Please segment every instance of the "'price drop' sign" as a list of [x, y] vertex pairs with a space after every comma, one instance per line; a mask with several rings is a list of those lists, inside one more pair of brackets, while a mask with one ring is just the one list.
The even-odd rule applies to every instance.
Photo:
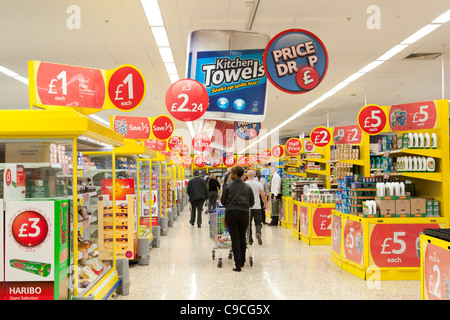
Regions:
[[358, 124], [361, 130], [370, 135], [375, 135], [383, 131], [387, 123], [387, 118], [385, 113], [383, 109], [376, 105], [367, 105], [361, 109], [358, 115]]
[[166, 107], [169, 112], [175, 119], [186, 122], [196, 120], [203, 116], [207, 109], [209, 104], [209, 96], [204, 86], [198, 81], [190, 79], [181, 79], [170, 86], [166, 93], [165, 100]]
[[324, 147], [326, 146], [330, 143], [331, 139], [331, 135], [328, 129], [324, 127], [315, 127], [311, 132], [310, 136], [310, 140], [313, 145], [317, 147]]

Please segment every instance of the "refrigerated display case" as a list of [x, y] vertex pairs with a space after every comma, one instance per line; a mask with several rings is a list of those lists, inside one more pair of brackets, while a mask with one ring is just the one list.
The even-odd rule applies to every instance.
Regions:
[[[0, 129], [0, 176], [4, 177], [2, 183], [2, 194], [5, 216], [4, 234], [5, 238], [4, 255], [6, 259], [2, 266], [5, 271], [4, 288], [5, 299], [106, 299], [114, 293], [120, 282], [116, 266], [116, 259], [114, 249], [107, 260], [99, 257], [96, 220], [95, 207], [98, 201], [96, 186], [92, 179], [82, 177], [82, 172], [85, 171], [83, 153], [92, 149], [111, 150], [114, 156], [114, 148], [123, 145], [123, 136], [72, 110], [1, 110], [0, 116], [4, 122]], [[24, 292], [21, 288], [25, 282], [28, 289]]]

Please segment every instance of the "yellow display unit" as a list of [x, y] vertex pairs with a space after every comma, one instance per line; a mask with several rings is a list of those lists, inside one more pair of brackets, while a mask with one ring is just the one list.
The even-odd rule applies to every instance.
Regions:
[[336, 206], [332, 203], [327, 204], [325, 203], [307, 203], [293, 200], [293, 219], [296, 219], [296, 223], [293, 223], [293, 235], [300, 240], [310, 245], [331, 245], [331, 211]]
[[[74, 213], [78, 213], [87, 194], [80, 195], [77, 188], [79, 179], [78, 153], [88, 151], [92, 146], [113, 149], [112, 156], [114, 156], [114, 148], [122, 146], [124, 142], [123, 136], [73, 110], [0, 110], [0, 116], [2, 123], [0, 130], [0, 138], [5, 145], [19, 143], [35, 143], [47, 146], [52, 143], [66, 144], [66, 157], [69, 153], [73, 161], [72, 165], [64, 163], [57, 166], [53, 165], [54, 158], [45, 148], [34, 150], [34, 157], [39, 161], [30, 161], [28, 152], [24, 153], [17, 149], [16, 157], [13, 162], [22, 163], [27, 168], [49, 168], [61, 170], [62, 177], [69, 176], [72, 180], [72, 194], [68, 197], [77, 201], [72, 201], [72, 209]], [[81, 289], [80, 285], [81, 267], [78, 260], [85, 255], [81, 251], [78, 241], [74, 241], [70, 255], [73, 271], [73, 286], [70, 295], [71, 299], [90, 297], [97, 299], [106, 299], [113, 294], [119, 282], [116, 266], [115, 250], [113, 248], [112, 260], [105, 271], [99, 275], [89, 287]], [[73, 214], [72, 225], [72, 230], [78, 233], [83, 227], [83, 223], [79, 222], [79, 214]], [[72, 234], [70, 239], [78, 239], [78, 234]]]

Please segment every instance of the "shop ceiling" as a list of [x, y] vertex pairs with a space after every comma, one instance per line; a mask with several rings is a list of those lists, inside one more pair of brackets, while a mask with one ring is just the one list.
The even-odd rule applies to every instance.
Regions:
[[[450, 9], [449, 0], [397, 0], [393, 1], [339, 0], [303, 1], [295, 0], [260, 0], [256, 9], [252, 0], [158, 0], [180, 79], [185, 77], [187, 42], [190, 31], [201, 29], [249, 30], [273, 36], [286, 29], [299, 28], [313, 32], [322, 40], [328, 51], [329, 65], [326, 77], [320, 85], [310, 92], [298, 95], [281, 92], [269, 83], [266, 117], [261, 128], [270, 130], [399, 43], [443, 13]], [[155, 116], [168, 113], [164, 101], [166, 90], [171, 84], [139, 0], [0, 0], [0, 65], [27, 78], [27, 61], [34, 60], [105, 69], [113, 69], [122, 64], [135, 64], [142, 72], [147, 82], [147, 93], [144, 101], [138, 109], [126, 115]], [[356, 124], [358, 110], [367, 103], [386, 105], [423, 101], [442, 98], [444, 91], [446, 99], [450, 90], [450, 22], [448, 22], [332, 96], [279, 130], [279, 137], [297, 136], [303, 132], [307, 135], [314, 127], [322, 125], [336, 126]], [[29, 109], [27, 85], [0, 73], [0, 109]], [[80, 28], [71, 29], [67, 26], [71, 4], [80, 7]], [[367, 26], [372, 14], [368, 8], [373, 5], [379, 8], [378, 29]], [[99, 116], [107, 120], [114, 111], [100, 111]], [[430, 58], [414, 57], [423, 53], [438, 53]], [[175, 121], [176, 127], [187, 128], [185, 123]], [[404, 59], [413, 53], [413, 59]], [[442, 79], [446, 80], [443, 91]]]

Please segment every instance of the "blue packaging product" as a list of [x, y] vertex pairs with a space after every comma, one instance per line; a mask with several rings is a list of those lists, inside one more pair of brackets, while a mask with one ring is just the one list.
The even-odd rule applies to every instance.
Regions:
[[203, 84], [209, 94], [209, 106], [203, 117], [207, 119], [238, 120], [244, 121], [259, 122], [263, 121], [265, 117], [267, 89], [267, 80], [263, 64], [263, 53], [269, 41], [269, 36], [251, 32], [244, 32], [229, 30], [198, 30], [190, 33], [187, 67], [187, 78], [194, 79]]

